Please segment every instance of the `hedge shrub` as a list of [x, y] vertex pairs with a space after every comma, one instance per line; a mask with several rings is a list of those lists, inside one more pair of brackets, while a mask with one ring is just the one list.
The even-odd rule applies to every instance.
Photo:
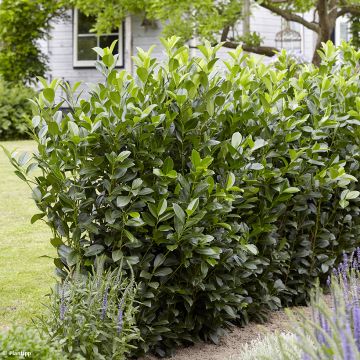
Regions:
[[[282, 53], [275, 64], [266, 65], [238, 49], [230, 53], [222, 71], [217, 68], [216, 47], [200, 46], [201, 57], [190, 58], [188, 47], [177, 47], [178, 38], [163, 40], [167, 58], [163, 65], [151, 56], [151, 51], [138, 50], [135, 75], [114, 69], [115, 61], [110, 49], [96, 49], [103, 59], [97, 66], [104, 76], [104, 82], [96, 85], [87, 97], [77, 101], [70, 86], [57, 81], [47, 84], [37, 101], [38, 109], [33, 121], [33, 130], [39, 152], [32, 157], [26, 154], [11, 158], [19, 176], [29, 182], [29, 173], [37, 164], [43, 173], [35, 178], [33, 196], [41, 212], [31, 220], [44, 219], [53, 231], [51, 242], [57, 249], [59, 256], [55, 261], [59, 275], [63, 276], [79, 262], [86, 268], [90, 268], [96, 255], [106, 254], [115, 268], [124, 259], [132, 265], [139, 288], [138, 299], [141, 304], [137, 319], [143, 341], [138, 344], [143, 351], [151, 350], [163, 355], [181, 343], [189, 343], [201, 338], [217, 341], [222, 332], [231, 322], [246, 322], [249, 317], [264, 319], [265, 310], [304, 302], [315, 278], [325, 276], [343, 250], [350, 251], [359, 243], [359, 160], [360, 88], [358, 65], [360, 53], [344, 43], [338, 50], [329, 42], [321, 52], [322, 62], [320, 67], [296, 64]], [[54, 104], [54, 93], [60, 85], [67, 91], [70, 113], [59, 111], [61, 104]]]
[[30, 121], [32, 116], [32, 109], [29, 99], [35, 97], [35, 92], [30, 88], [20, 84], [16, 85], [12, 84], [0, 79], [0, 140], [20, 139], [29, 138], [27, 121]]

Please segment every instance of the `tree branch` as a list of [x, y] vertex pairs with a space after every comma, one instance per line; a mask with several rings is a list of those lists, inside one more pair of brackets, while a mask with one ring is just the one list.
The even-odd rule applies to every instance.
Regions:
[[258, 5], [284, 18], [285, 20], [299, 23], [305, 27], [313, 31], [318, 33], [320, 30], [320, 28], [318, 24], [314, 22], [310, 22], [306, 20], [300, 16], [291, 12], [287, 10], [282, 9], [277, 6], [271, 4], [267, 2], [263, 2]]
[[340, 17], [346, 14], [356, 15], [360, 15], [360, 5], [350, 5], [346, 6], [343, 6], [339, 9], [337, 13], [337, 17]]
[[275, 52], [279, 52], [280, 51], [276, 48], [268, 46], [254, 46], [243, 44], [236, 43], [236, 42], [235, 42], [228, 41], [224, 42], [223, 46], [229, 48], [236, 48], [240, 45], [241, 45], [244, 51], [254, 53], [261, 55], [264, 55], [270, 57], [276, 55]]
[[222, 32], [221, 37], [221, 42], [226, 42], [229, 32], [230, 28], [229, 26], [225, 26]]

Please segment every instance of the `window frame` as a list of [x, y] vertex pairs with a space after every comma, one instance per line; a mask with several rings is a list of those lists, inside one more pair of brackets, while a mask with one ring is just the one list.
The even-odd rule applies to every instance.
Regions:
[[[73, 67], [76, 68], [92, 68], [92, 69], [96, 68], [96, 60], [78, 60], [78, 28], [79, 10], [75, 8], [73, 10], [73, 22], [72, 20], [73, 28], [73, 32], [72, 30], [73, 36]], [[124, 28], [123, 24], [121, 24], [117, 33], [104, 34], [98, 35], [94, 33], [89, 33], [89, 35], [94, 35], [97, 39], [97, 46], [99, 46], [99, 40], [101, 36], [113, 36], [116, 34], [118, 35], [118, 59], [116, 65], [117, 68], [124, 68]]]
[[337, 46], [341, 45], [341, 42], [345, 39], [341, 39], [342, 31], [340, 26], [345, 24], [347, 28], [346, 30], [347, 40], [344, 41], [350, 41], [351, 39], [350, 23], [350, 19], [349, 16], [345, 15], [340, 17], [336, 20], [335, 29], [335, 45]]

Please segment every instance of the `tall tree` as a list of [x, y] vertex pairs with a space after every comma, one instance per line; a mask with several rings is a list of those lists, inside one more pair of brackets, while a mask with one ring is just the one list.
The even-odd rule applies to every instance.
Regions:
[[[246, 10], [248, 1], [253, 5], [262, 7], [288, 21], [295, 22], [300, 24], [316, 33], [317, 37], [316, 46], [313, 57], [313, 63], [318, 64], [320, 60], [317, 50], [321, 47], [321, 43], [330, 40], [335, 27], [337, 18], [344, 15], [360, 15], [360, 0], [136, 0], [72, 0], [73, 4], [77, 6], [86, 13], [97, 16], [98, 21], [96, 27], [97, 31], [105, 31], [121, 21], [128, 14], [141, 14], [148, 19], [162, 21], [165, 35], [176, 34], [187, 40], [193, 37], [206, 38], [214, 42], [223, 41], [226, 47], [234, 48], [242, 43], [244, 50], [269, 56], [273, 56], [277, 48], [264, 46], [259, 45], [259, 38], [255, 34], [238, 35], [239, 23], [242, 19]], [[308, 20], [303, 17], [302, 13], [312, 13], [312, 20]], [[245, 4], [245, 11], [242, 9]]]
[[[259, 0], [258, 2], [260, 6], [280, 16], [288, 21], [296, 22], [313, 31], [317, 34], [317, 40], [315, 50], [313, 57], [313, 63], [317, 64], [321, 61], [317, 51], [321, 46], [322, 42], [330, 40], [335, 28], [337, 19], [342, 16], [347, 15], [360, 15], [360, 0]], [[305, 12], [313, 12], [313, 20], [309, 21], [298, 14]]]
[[61, 0], [0, 0], [0, 75], [7, 81], [19, 83], [30, 83], [36, 80], [36, 76], [43, 76], [47, 68], [47, 56], [43, 54], [39, 45], [39, 40], [45, 38], [49, 35], [52, 20], [63, 13], [64, 5], [66, 3]]

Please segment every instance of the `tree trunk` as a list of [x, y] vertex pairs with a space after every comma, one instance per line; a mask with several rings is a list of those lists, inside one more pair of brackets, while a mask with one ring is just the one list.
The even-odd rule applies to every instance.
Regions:
[[250, 0], [244, 0], [243, 3], [243, 35], [250, 33]]
[[319, 0], [317, 6], [317, 10], [319, 18], [319, 29], [317, 41], [315, 49], [313, 56], [312, 63], [317, 66], [320, 66], [321, 59], [318, 52], [322, 47], [322, 43], [331, 40], [331, 36], [336, 26], [337, 12], [336, 2], [330, 1], [331, 9], [329, 13], [328, 8], [328, 0]]
[[328, 26], [327, 25], [325, 30], [321, 23], [321, 29], [319, 34], [318, 35], [316, 45], [313, 56], [312, 61], [313, 65], [319, 66], [321, 61], [321, 59], [318, 52], [322, 47], [322, 43], [326, 43], [327, 41], [331, 40], [331, 36], [335, 28], [336, 24], [336, 18], [335, 21], [331, 21], [331, 22]]
[[321, 57], [320, 59], [319, 51], [322, 47], [322, 43], [325, 42], [326, 42], [331, 39], [331, 35], [329, 36], [323, 36], [319, 34], [317, 40], [316, 46], [314, 52], [312, 60], [312, 63], [317, 66], [319, 66], [321, 62]]

